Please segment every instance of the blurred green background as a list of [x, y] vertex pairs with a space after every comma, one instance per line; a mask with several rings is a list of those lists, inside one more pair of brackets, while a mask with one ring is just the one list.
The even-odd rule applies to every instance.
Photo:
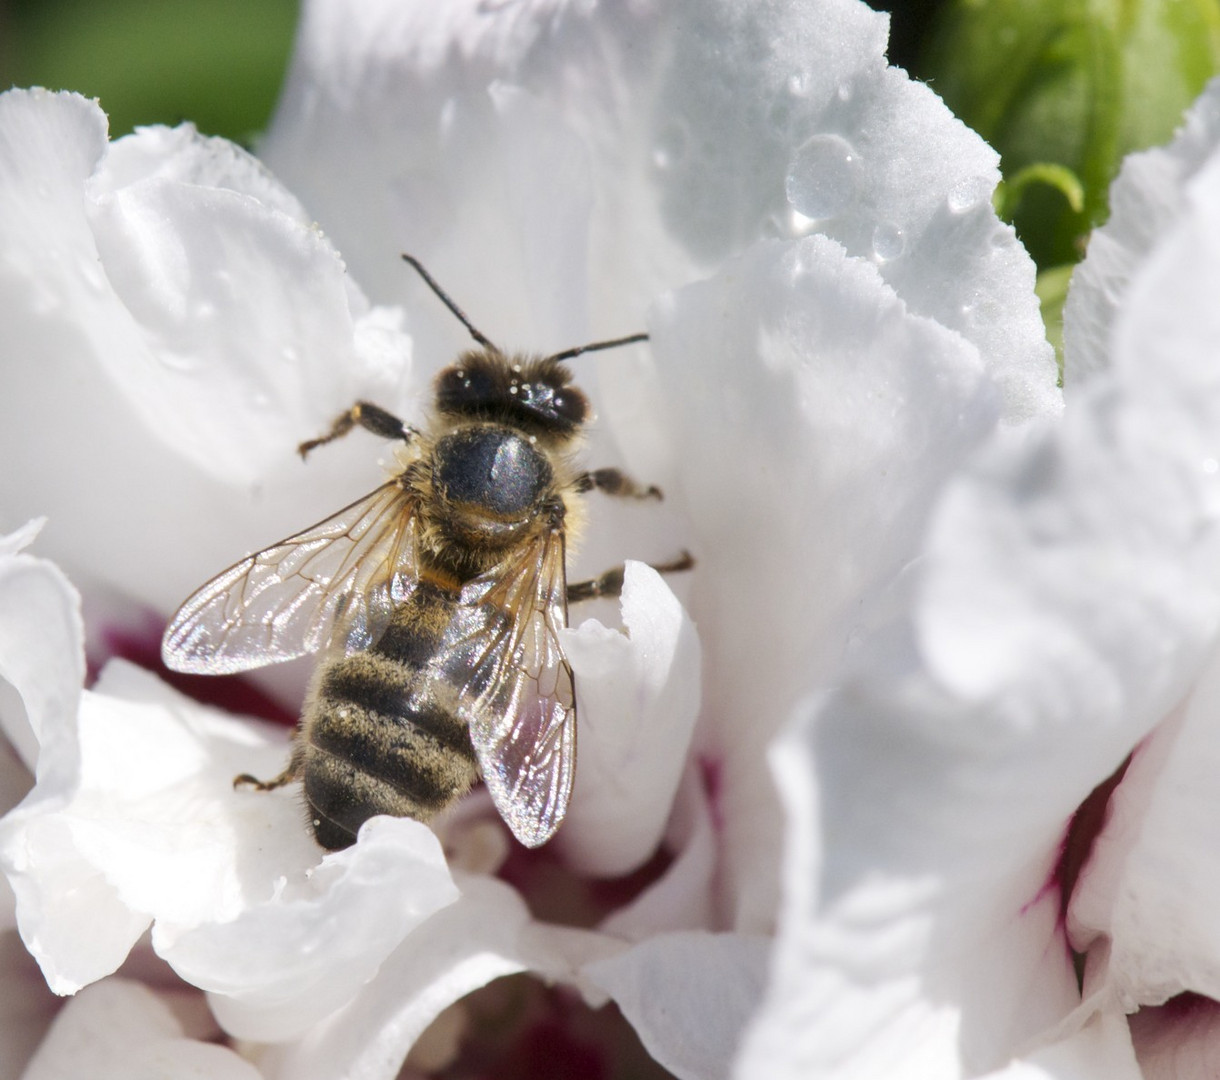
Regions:
[[298, 10], [298, 0], [0, 0], [0, 87], [40, 85], [52, 89], [71, 89], [99, 99], [110, 117], [112, 138], [128, 132], [137, 124], [193, 120], [202, 131], [245, 142], [265, 127], [274, 105], [290, 54]]

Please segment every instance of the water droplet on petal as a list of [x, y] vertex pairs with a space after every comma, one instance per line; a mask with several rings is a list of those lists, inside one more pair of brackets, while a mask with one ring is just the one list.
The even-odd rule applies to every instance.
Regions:
[[657, 169], [662, 171], [674, 169], [685, 161], [690, 151], [690, 134], [686, 125], [680, 121], [669, 121], [661, 131], [652, 153], [653, 164]]
[[990, 197], [993, 187], [991, 179], [985, 176], [974, 176], [962, 180], [953, 186], [947, 196], [948, 209], [955, 214], [962, 214], [972, 209]]
[[794, 207], [790, 207], [782, 228], [782, 236], [798, 238], [815, 231], [817, 224], [816, 220], [806, 216]]
[[825, 134], [815, 136], [804, 143], [793, 155], [786, 179], [786, 192], [789, 202], [802, 214], [815, 220], [833, 217], [847, 209], [855, 200], [859, 186], [861, 166], [859, 157], [850, 143], [840, 135]]
[[197, 357], [168, 350], [163, 350], [158, 353], [158, 358], [163, 366], [177, 373], [190, 373], [198, 370], [198, 361]]
[[892, 223], [882, 222], [875, 226], [872, 237], [872, 248], [876, 259], [882, 262], [887, 262], [898, 258], [905, 252], [906, 238], [902, 230]]

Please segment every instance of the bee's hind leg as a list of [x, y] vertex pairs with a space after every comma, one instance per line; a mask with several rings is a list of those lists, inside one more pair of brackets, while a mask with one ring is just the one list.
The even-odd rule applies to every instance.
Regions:
[[377, 405], [364, 401], [358, 401], [348, 410], [335, 419], [329, 431], [322, 436], [302, 442], [297, 448], [303, 460], [313, 449], [342, 437], [358, 426], [386, 439], [409, 441], [417, 432], [391, 413]]
[[[621, 564], [603, 573], [597, 578], [569, 584], [567, 588], [567, 598], [570, 603], [576, 603], [596, 598], [607, 597], [611, 598], [619, 596], [623, 587], [625, 567]], [[650, 564], [653, 569], [661, 573], [668, 573], [685, 571], [694, 568], [695, 561], [689, 552], [684, 551], [679, 557], [667, 563], [659, 564]]]
[[282, 773], [270, 780], [264, 781], [259, 779], [251, 774], [243, 773], [233, 779], [233, 788], [252, 787], [258, 791], [271, 791], [290, 783], [298, 777], [298, 763], [295, 753], [289, 764]]

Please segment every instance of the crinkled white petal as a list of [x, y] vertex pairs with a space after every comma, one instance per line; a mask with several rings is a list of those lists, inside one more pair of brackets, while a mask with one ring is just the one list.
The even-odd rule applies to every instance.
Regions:
[[1110, 802], [1104, 826], [1069, 906], [1069, 928], [1074, 946], [1082, 952], [1105, 942], [1087, 971], [1086, 994], [1096, 994], [1110, 1006], [1129, 1012], [1141, 1005], [1157, 1005], [1188, 989], [1220, 1000], [1220, 937], [1214, 916], [1220, 897], [1220, 832], [1214, 811], [1215, 776], [1220, 764], [1220, 742], [1213, 723], [1220, 704], [1220, 662], [1215, 657], [1187, 704], [1167, 717], [1135, 751], [1130, 764]]
[[[259, 1060], [266, 1076], [284, 1080], [328, 1080], [339, 1075], [352, 1080], [391, 1080], [398, 1075], [404, 1056], [420, 1034], [448, 1005], [496, 978], [533, 969], [546, 978], [574, 981], [580, 967], [621, 950], [621, 944], [593, 933], [534, 923], [518, 895], [496, 879], [462, 876], [460, 900], [437, 913], [385, 960], [377, 976], [349, 1006], [334, 1013], [294, 1042], [267, 1048]], [[230, 1031], [258, 1033], [258, 1018], [252, 1013], [238, 1014], [229, 1003], [213, 1001], [219, 1018]]]
[[[775, 764], [789, 815], [784, 906], [769, 999], [748, 1042], [741, 1066], [770, 1076], [965, 1075], [996, 1067], [1066, 1019], [1078, 997], [1052, 873], [1073, 811], [1198, 680], [1220, 629], [1220, 371], [1214, 362], [1220, 315], [1211, 299], [1220, 287], [1220, 212], [1209, 162], [1192, 184], [1187, 217], [1166, 235], [1134, 276], [1114, 332], [1113, 364], [1082, 387], [1060, 425], [1018, 445], [1001, 438], [945, 488], [913, 583], [911, 611], [867, 635], [841, 688], [814, 705]], [[1115, 845], [1081, 879], [1099, 874], [1094, 901], [1131, 891], [1109, 915], [1126, 935], [1123, 978], [1164, 989], [1156, 964], [1168, 963], [1177, 977], [1213, 975], [1208, 957], [1186, 953], [1213, 947], [1204, 911], [1215, 912], [1215, 868], [1206, 853], [1211, 834], [1193, 766], [1209, 759], [1211, 739], [1177, 750], [1172, 726], [1140, 751], [1172, 781], [1147, 823], [1166, 862], [1132, 844], [1146, 825], [1134, 807], [1116, 812]], [[1145, 902], [1172, 918], [1187, 917], [1186, 925], [1150, 927], [1135, 913]], [[1144, 802], [1151, 787], [1136, 783], [1131, 798]], [[1148, 880], [1171, 871], [1165, 889]], [[1204, 853], [1184, 866], [1196, 842]]]
[[[1054, 365], [1033, 294], [1034, 266], [988, 204], [998, 176], [996, 155], [927, 89], [885, 63], [886, 18], [854, 0], [759, 5], [730, 0], [594, 5], [571, 2], [521, 3], [506, 11], [472, 0], [447, 4], [443, 17], [427, 2], [316, 0], [305, 5], [297, 52], [263, 155], [331, 232], [373, 295], [398, 298], [407, 280], [392, 261], [387, 235], [424, 261], [463, 303], [484, 332], [502, 345], [558, 349], [581, 337], [630, 333], [656, 294], [693, 280], [763, 236], [791, 237], [815, 229], [839, 239], [850, 253], [872, 260], [911, 308], [961, 332], [975, 344], [1003, 390], [1005, 416], [1016, 420], [1057, 410]], [[425, 304], [419, 310], [421, 355], [439, 365], [463, 339], [459, 326]], [[611, 421], [648, 392], [607, 388]], [[637, 472], [647, 463], [623, 446]]]
[[1110, 366], [1115, 322], [1134, 276], [1148, 255], [1184, 210], [1184, 185], [1210, 157], [1220, 137], [1220, 99], [1213, 90], [1204, 94], [1187, 113], [1181, 130], [1171, 144], [1127, 157], [1110, 192], [1111, 219], [1089, 235], [1088, 258], [1074, 271], [1064, 313], [1065, 364], [1064, 381], [1069, 390]]
[[200, 182], [222, 157], [232, 173], [245, 172], [261, 191], [268, 180], [257, 163], [226, 141], [168, 129], [145, 128], [126, 138], [151, 144], [130, 151], [188, 172], [185, 179], [159, 170], [145, 176], [129, 176], [120, 159], [115, 177], [104, 159], [86, 187], [88, 221], [113, 302], [131, 318], [126, 350], [100, 350], [98, 359], [148, 428], [200, 469], [223, 480], [246, 485], [291, 451], [301, 432], [320, 428], [329, 420], [322, 404], [354, 399], [357, 384], [351, 315], [343, 262], [325, 238], [304, 222], [234, 185], [206, 187]]
[[260, 1071], [228, 1048], [186, 1037], [183, 1027], [168, 1005], [147, 987], [129, 980], [114, 978], [84, 990], [66, 1005], [24, 1075], [25, 1080], [51, 1080], [87, 1076], [101, 1080], [231, 1080], [259, 1080]]
[[628, 562], [621, 605], [627, 637], [592, 620], [564, 635], [564, 648], [575, 673], [581, 724], [578, 741], [579, 767], [573, 799], [557, 841], [570, 865], [578, 871], [606, 876], [626, 874], [650, 857], [662, 837], [684, 766], [699, 705], [700, 667], [699, 647], [693, 624], [660, 575], [642, 563]]
[[886, 610], [905, 564], [914, 557], [928, 510], [939, 486], [995, 423], [996, 398], [975, 349], [964, 338], [910, 312], [868, 262], [847, 256], [835, 242], [814, 236], [798, 242], [760, 244], [708, 282], [682, 289], [654, 319], [652, 343], [672, 399], [683, 403], [672, 429], [681, 447], [680, 487], [699, 544], [691, 604], [702, 640], [711, 747], [718, 762], [726, 847], [739, 927], [766, 930], [774, 917], [780, 823], [761, 750], [800, 698], [833, 677], [850, 641]]
[[391, 312], [370, 310], [335, 251], [285, 190], [245, 151], [187, 128], [145, 128], [108, 146], [102, 109], [77, 95], [15, 90], [0, 96], [0, 249], [0, 312], [6, 329], [0, 352], [7, 378], [0, 412], [9, 458], [24, 463], [0, 476], [0, 501], [13, 523], [45, 513], [44, 549], [86, 590], [101, 584], [164, 612], [233, 559], [331, 513], [378, 483], [377, 453], [366, 444], [334, 449], [306, 469], [296, 457], [295, 445], [320, 431], [357, 397], [377, 396], [393, 408], [402, 403], [408, 346]]
[[742, 935], [688, 932], [657, 935], [616, 955], [585, 966], [583, 975], [612, 996], [654, 1059], [681, 1080], [718, 1080], [729, 1076], [733, 1054], [763, 987], [771, 942], [766, 938]]
[[41, 531], [42, 521], [35, 521], [0, 540], [0, 676], [19, 697], [0, 712], [0, 728], [31, 773], [36, 769], [50, 784], [67, 785], [75, 779], [77, 749], [68, 734], [77, 706], [84, 675], [83, 629], [76, 592], [55, 564], [21, 552]]
[[273, 777], [284, 764], [286, 742], [253, 725], [192, 703], [132, 666], [115, 661], [83, 699], [80, 716], [81, 778], [77, 788], [52, 793], [41, 779], [31, 798], [0, 824], [0, 848], [18, 897], [18, 916], [24, 938], [56, 992], [70, 992], [116, 969], [139, 936], [152, 924], [152, 945], [187, 981], [266, 1015], [267, 1038], [290, 1037], [354, 996], [389, 952], [425, 918], [457, 897], [438, 842], [427, 828], [410, 820], [379, 820], [368, 825], [366, 842], [321, 860], [292, 788], [270, 793], [233, 790], [232, 778], [240, 772]]
[[[1153, 653], [1134, 676], [1168, 681], [1160, 712], [1176, 702], [1185, 680], [1196, 681], [1188, 699], [1136, 751], [1069, 911], [1074, 939], [1082, 944], [1104, 935], [1110, 941], [1103, 968], [1090, 970], [1090, 985], [1130, 1010], [1139, 1004], [1157, 1004], [1186, 989], [1220, 999], [1220, 942], [1213, 919], [1220, 897], [1220, 860], [1214, 855], [1220, 838], [1214, 814], [1214, 778], [1220, 755], [1214, 720], [1220, 697], [1220, 659], [1215, 652], [1214, 633], [1220, 621], [1220, 570], [1216, 521], [1220, 514], [1220, 380], [1216, 373], [1214, 343], [1220, 322], [1208, 298], [1220, 283], [1220, 125], [1211, 133], [1211, 153], [1193, 175], [1184, 178], [1177, 219], [1133, 277], [1115, 331], [1115, 377], [1134, 389], [1138, 380], [1148, 382], [1143, 455], [1154, 445], [1162, 460], [1161, 490], [1141, 491], [1151, 522], [1137, 519], [1142, 547], [1161, 541], [1166, 568], [1142, 574], [1148, 590], [1160, 584], [1164, 592], [1143, 646]], [[1220, 113], [1220, 86], [1216, 84], [1192, 112], [1196, 119]], [[1197, 123], [1188, 126], [1161, 158], [1196, 149]], [[1131, 183], [1149, 185], [1159, 178], [1134, 172]], [[1213, 651], [1204, 662], [1199, 657], [1199, 642]], [[1173, 631], [1190, 620], [1191, 637]], [[1127, 618], [1134, 623], [1142, 612], [1133, 606]]]

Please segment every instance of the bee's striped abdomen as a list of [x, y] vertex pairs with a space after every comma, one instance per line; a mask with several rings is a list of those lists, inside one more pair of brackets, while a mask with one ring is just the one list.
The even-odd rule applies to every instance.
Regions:
[[377, 814], [411, 817], [426, 822], [464, 794], [478, 777], [475, 757], [466, 724], [442, 703], [449, 695], [440, 692], [426, 668], [429, 660], [434, 657], [456, 606], [457, 592], [422, 582], [397, 612], [382, 638], [371, 648], [321, 665], [303, 721], [302, 771], [311, 817], [318, 842], [332, 851], [352, 844], [362, 822]]

